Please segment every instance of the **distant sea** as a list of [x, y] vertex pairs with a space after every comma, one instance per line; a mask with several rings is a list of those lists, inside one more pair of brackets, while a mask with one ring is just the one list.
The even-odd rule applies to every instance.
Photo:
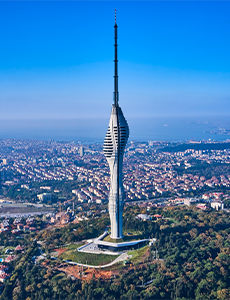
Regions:
[[[130, 140], [147, 141], [151, 140], [162, 141], [170, 141], [207, 140], [209, 139], [219, 141], [230, 139], [230, 117], [153, 117], [151, 118], [127, 118], [130, 129]], [[109, 119], [94, 119], [84, 119], [28, 120], [0, 120], [0, 138], [33, 139], [45, 140], [52, 139], [56, 140], [69, 141], [73, 140], [85, 142], [102, 142], [104, 138], [108, 125]]]

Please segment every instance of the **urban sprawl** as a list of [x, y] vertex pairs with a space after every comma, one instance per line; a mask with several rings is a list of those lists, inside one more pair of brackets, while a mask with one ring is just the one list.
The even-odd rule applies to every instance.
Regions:
[[[5, 191], [6, 197], [10, 198], [8, 192], [12, 190], [13, 185], [18, 188], [15, 192], [17, 198], [24, 202], [22, 196], [24, 190], [33, 191], [34, 198], [30, 201], [39, 203], [52, 198], [53, 196], [63, 202], [70, 200], [75, 200], [75, 205], [96, 203], [101, 204], [107, 202], [109, 187], [109, 169], [103, 154], [101, 144], [82, 145], [74, 142], [52, 142], [13, 140], [1, 140], [0, 145], [0, 162], [1, 184]], [[124, 186], [126, 193], [126, 201], [142, 201], [151, 200], [161, 205], [188, 203], [188, 197], [192, 200], [215, 200], [220, 201], [228, 196], [228, 188], [230, 184], [230, 174], [221, 169], [222, 165], [228, 168], [230, 161], [230, 149], [215, 149], [197, 150], [192, 146], [200, 144], [190, 143], [191, 150], [188, 145], [184, 151], [174, 151], [168, 147], [168, 143], [150, 142], [146, 143], [130, 142], [127, 148], [124, 161]], [[66, 199], [60, 189], [61, 185], [54, 182], [72, 182], [70, 191], [66, 192]], [[208, 166], [213, 166], [219, 170], [214, 174], [210, 174]], [[206, 145], [214, 145], [207, 142]], [[205, 168], [207, 172], [203, 175]], [[72, 194], [71, 198], [68, 192]]]

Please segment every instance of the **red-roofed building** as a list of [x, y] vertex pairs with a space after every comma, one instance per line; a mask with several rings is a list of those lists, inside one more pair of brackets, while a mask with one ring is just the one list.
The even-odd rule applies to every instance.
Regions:
[[8, 267], [6, 265], [2, 264], [0, 264], [0, 272], [8, 269]]
[[1, 275], [0, 273], [0, 282], [2, 282], [3, 283], [10, 275], [6, 273], [2, 273]]
[[207, 206], [205, 204], [201, 203], [199, 204], [197, 204], [196, 207], [202, 210], [206, 210], [207, 208]]
[[32, 231], [36, 231], [36, 228], [34, 227], [29, 227], [29, 230]]
[[25, 225], [23, 229], [25, 230], [23, 231], [29, 231], [29, 226], [27, 225]]
[[22, 245], [18, 245], [15, 249], [15, 251], [22, 251], [24, 249], [20, 246]]
[[156, 214], [153, 216], [158, 219], [163, 217], [161, 216], [163, 215]]
[[16, 257], [15, 255], [11, 255], [7, 256], [7, 258], [5, 260], [5, 262], [9, 262], [13, 261]]
[[20, 223], [21, 224], [17, 224], [17, 228], [18, 230], [22, 230], [24, 225]]

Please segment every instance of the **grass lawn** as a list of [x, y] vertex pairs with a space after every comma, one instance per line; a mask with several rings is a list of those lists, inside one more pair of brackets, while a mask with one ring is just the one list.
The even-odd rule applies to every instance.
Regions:
[[68, 250], [61, 254], [62, 255], [58, 256], [64, 260], [67, 260], [79, 263], [93, 265], [97, 266], [100, 265], [104, 265], [109, 263], [115, 260], [118, 256], [113, 255], [99, 254], [95, 254], [79, 252], [75, 249], [76, 250]]
[[180, 223], [177, 219], [171, 218], [165, 218], [165, 219], [170, 221], [172, 225], [173, 224], [178, 225]]
[[4, 252], [8, 249], [8, 251], [14, 251], [15, 247], [11, 246], [7, 246], [9, 247], [1, 247], [0, 251], [0, 255], [6, 255], [8, 254]]
[[128, 231], [130, 232], [125, 232], [123, 238], [121, 239], [113, 239], [109, 236], [111, 235], [107, 235], [103, 240], [109, 242], [116, 243], [120, 243], [124, 242], [137, 240], [139, 239], [143, 239], [143, 236], [141, 232], [139, 231]]
[[147, 245], [139, 249], [133, 250], [128, 252], [128, 255], [132, 255], [132, 258], [130, 260], [131, 262], [136, 263], [142, 260], [142, 259], [145, 255], [149, 248], [149, 246]]
[[57, 248], [58, 249], [54, 249], [49, 252], [50, 255], [55, 257], [59, 256], [60, 258], [60, 254], [63, 252], [65, 252], [71, 250], [75, 250], [85, 244], [83, 243], [75, 243], [73, 244], [65, 245], [65, 246]]
[[131, 230], [125, 231], [124, 230], [124, 235], [127, 236], [131, 235], [138, 236], [142, 235], [143, 233], [139, 230], [129, 229]]
[[66, 248], [69, 250], [75, 250], [85, 244], [83, 243], [78, 243], [76, 244], [70, 244], [65, 247]]
[[54, 282], [59, 279], [65, 279], [66, 277], [67, 276], [63, 273], [59, 273], [57, 274], [53, 277], [52, 278], [51, 280]]
[[111, 235], [107, 235], [103, 240], [104, 241], [115, 243], [117, 243], [124, 242], [124, 238], [122, 239], [113, 239], [109, 236]]
[[17, 247], [10, 246], [6, 246], [8, 247], [4, 247], [3, 250], [4, 251], [8, 250], [6, 249], [13, 250]]

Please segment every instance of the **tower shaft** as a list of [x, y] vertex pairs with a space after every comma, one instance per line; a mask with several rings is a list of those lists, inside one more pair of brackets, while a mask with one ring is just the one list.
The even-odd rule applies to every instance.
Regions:
[[115, 41], [114, 48], [115, 46], [114, 69], [114, 103], [112, 106], [112, 110], [109, 124], [104, 143], [104, 153], [109, 165], [110, 169], [110, 181], [109, 204], [109, 210], [111, 225], [111, 237], [115, 239], [122, 238], [123, 235], [122, 224], [123, 202], [124, 194], [122, 175], [123, 157], [125, 148], [128, 138], [129, 134], [129, 130], [127, 122], [123, 114], [121, 109], [118, 104], [118, 69], [117, 46], [117, 26], [115, 18], [114, 32], [115, 30]]

